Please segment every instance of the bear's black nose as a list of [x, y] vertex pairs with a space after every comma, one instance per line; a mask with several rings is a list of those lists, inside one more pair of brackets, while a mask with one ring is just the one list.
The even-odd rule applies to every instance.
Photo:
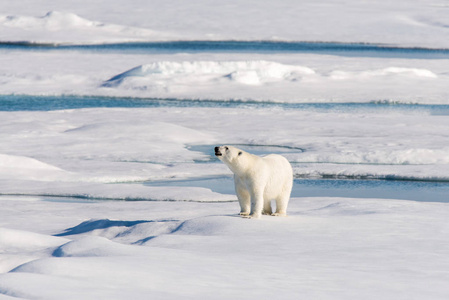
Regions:
[[215, 155], [217, 156], [221, 156], [222, 155], [219, 149], [219, 147], [215, 147]]

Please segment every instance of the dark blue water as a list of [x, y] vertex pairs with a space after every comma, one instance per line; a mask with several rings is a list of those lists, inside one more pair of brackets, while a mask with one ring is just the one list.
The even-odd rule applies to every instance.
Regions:
[[346, 56], [408, 58], [439, 59], [445, 59], [449, 58], [449, 49], [409, 48], [397, 47], [390, 45], [359, 43], [339, 43], [317, 42], [293, 42], [271, 41], [173, 41], [171, 42], [145, 42], [90, 45], [69, 45], [47, 44], [37, 44], [24, 42], [4, 43], [0, 43], [0, 49], [15, 50], [38, 51], [72, 50], [83, 51], [137, 53], [153, 53], [162, 52], [166, 53], [185, 52], [193, 53], [204, 52], [233, 52], [256, 53], [308, 53], [338, 55]]
[[[449, 203], [449, 185], [447, 182], [415, 181], [372, 180], [353, 180], [331, 179], [295, 179], [292, 191], [292, 197], [333, 197], [366, 198], [393, 199], [411, 200], [429, 202], [440, 202]], [[208, 188], [215, 192], [225, 194], [235, 195], [233, 180], [231, 176], [222, 176], [218, 177], [213, 177], [195, 178], [183, 180], [173, 180], [146, 182], [145, 185], [150, 186], [154, 186], [199, 187]]]
[[354, 103], [287, 103], [267, 102], [245, 101], [232, 100], [228, 101], [202, 100], [156, 99], [140, 98], [118, 97], [80, 96], [41, 96], [19, 95], [0, 95], [0, 111], [45, 111], [86, 108], [145, 108], [168, 107], [203, 107], [226, 108], [251, 108], [255, 109], [260, 108], [272, 108], [290, 110], [304, 110], [324, 112], [347, 112], [356, 113], [363, 112], [376, 113], [399, 112], [414, 113], [412, 112], [433, 114], [440, 115], [449, 115], [449, 105], [432, 105], [410, 104], [403, 104], [384, 102]]
[[[291, 196], [294, 197], [332, 197], [355, 198], [392, 199], [426, 202], [432, 202], [449, 203], [449, 183], [445, 182], [419, 181], [370, 180], [321, 179], [295, 179]], [[209, 177], [194, 178], [179, 180], [175, 179], [171, 180], [151, 181], [142, 183], [147, 186], [158, 187], [200, 187], [210, 189], [214, 192], [224, 194], [235, 195], [233, 180], [231, 176], [214, 176]], [[86, 201], [104, 201], [105, 199], [92, 198], [83, 194], [76, 196], [60, 196], [54, 195], [50, 196], [38, 195], [0, 195], [0, 198], [5, 198], [10, 200], [15, 198], [22, 199], [27, 198], [35, 200], [40, 200], [56, 202], [63, 202], [82, 203]], [[127, 199], [127, 201], [140, 201], [143, 199]]]
[[[305, 178], [301, 179], [295, 179], [292, 192], [292, 197], [334, 197], [367, 198], [394, 199], [411, 200], [429, 202], [442, 202], [449, 203], [449, 182], [445, 181], [431, 181], [380, 179], [326, 179], [322, 178], [318, 179]], [[212, 176], [208, 177], [193, 178], [181, 180], [175, 180], [153, 181], [144, 183], [145, 185], [154, 186], [172, 186], [185, 187], [190, 186], [208, 188], [217, 193], [230, 194], [235, 194], [233, 180], [232, 176]], [[235, 146], [249, 152], [259, 155], [264, 155], [272, 153], [282, 154], [291, 153], [300, 153], [307, 150], [301, 148], [276, 145], [258, 145], [236, 144]], [[211, 158], [204, 163], [220, 163], [214, 154], [214, 145], [196, 145], [187, 147], [191, 151], [195, 151], [202, 152]]]

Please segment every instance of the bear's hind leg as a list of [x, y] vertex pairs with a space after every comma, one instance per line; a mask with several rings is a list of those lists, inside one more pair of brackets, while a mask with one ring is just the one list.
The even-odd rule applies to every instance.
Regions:
[[289, 200], [289, 195], [285, 195], [287, 196], [281, 196], [276, 199], [276, 212], [271, 215], [275, 216], [287, 216], [287, 207]]
[[290, 178], [285, 183], [282, 192], [277, 196], [276, 201], [276, 212], [272, 215], [275, 216], [287, 216], [287, 208], [290, 198], [292, 188], [293, 184], [293, 180], [294, 179]]

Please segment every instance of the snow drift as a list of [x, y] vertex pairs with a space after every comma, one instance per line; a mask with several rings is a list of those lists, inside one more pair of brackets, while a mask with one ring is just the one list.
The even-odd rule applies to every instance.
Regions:
[[303, 79], [309, 81], [327, 80], [331, 81], [354, 80], [363, 81], [377, 79], [382, 77], [391, 79], [398, 78], [439, 78], [436, 74], [427, 69], [391, 67], [380, 69], [352, 72], [337, 70], [332, 71], [329, 75], [318, 73], [309, 67], [283, 64], [271, 61], [184, 61], [180, 62], [172, 61], [161, 61], [135, 67], [111, 78], [105, 82], [103, 86], [112, 87], [125, 86], [129, 88], [142, 89], [146, 83], [145, 90], [151, 90], [151, 84], [168, 87], [173, 84], [181, 85], [191, 83], [202, 84], [206, 83], [219, 85], [225, 78], [232, 82], [247, 85], [259, 85], [280, 82], [297, 82]]
[[104, 51], [98, 52], [57, 50], [20, 51], [5, 51], [0, 57], [0, 94], [51, 95], [75, 95], [121, 97], [187, 99], [216, 100], [241, 100], [300, 103], [325, 102], [355, 102], [386, 101], [405, 103], [438, 104], [447, 104], [449, 97], [448, 89], [449, 81], [445, 60], [433, 59], [363, 58], [355, 57], [351, 58], [316, 54], [260, 54], [248, 55], [243, 53], [161, 54], [148, 56], [144, 54], [126, 54]]
[[139, 66], [113, 77], [103, 85], [111, 87], [124, 84], [136, 77], [144, 77], [149, 82], [164, 80], [168, 82], [177, 82], [182, 84], [181, 80], [186, 83], [191, 82], [194, 75], [193, 80], [199, 83], [207, 81], [212, 82], [225, 78], [238, 83], [250, 85], [258, 85], [263, 83], [280, 81], [285, 80], [292, 81], [299, 80], [302, 76], [316, 73], [312, 69], [301, 66], [288, 65], [267, 61], [191, 61], [178, 62], [170, 61], [163, 61]]
[[112, 77], [101, 85], [97, 92], [126, 96], [187, 99], [222, 100], [234, 99], [260, 101], [305, 102], [322, 102], [326, 101], [351, 102], [364, 102], [372, 100], [393, 99], [400, 102], [416, 101], [445, 103], [447, 93], [440, 88], [449, 81], [449, 77], [446, 73], [438, 74], [431, 70], [424, 68], [393, 66], [374, 68], [370, 66], [361, 69], [359, 61], [356, 70], [332, 69], [330, 71], [324, 70], [330, 66], [320, 66], [316, 69], [298, 64], [290, 64], [264, 60], [250, 60], [248, 61], [160, 61], [142, 65], [133, 68]]

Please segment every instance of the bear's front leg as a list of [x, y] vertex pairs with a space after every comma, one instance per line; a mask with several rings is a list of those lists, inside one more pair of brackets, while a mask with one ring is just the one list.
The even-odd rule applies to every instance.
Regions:
[[249, 216], [249, 218], [260, 218], [262, 214], [264, 202], [263, 197], [263, 192], [261, 191], [257, 191], [251, 195], [251, 212]]
[[243, 216], [247, 216], [250, 214], [251, 204], [251, 196], [242, 180], [238, 177], [234, 175], [235, 188], [238, 200], [239, 200], [240, 208], [240, 212], [239, 214]]

